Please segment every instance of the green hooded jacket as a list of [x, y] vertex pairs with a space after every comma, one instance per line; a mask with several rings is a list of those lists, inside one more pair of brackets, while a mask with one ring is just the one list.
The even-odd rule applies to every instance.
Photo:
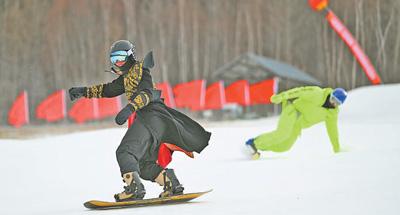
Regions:
[[339, 152], [340, 148], [338, 134], [338, 129], [337, 125], [338, 119], [338, 114], [339, 110], [338, 107], [330, 109], [322, 107], [326, 100], [333, 90], [330, 88], [326, 88], [322, 89], [316, 86], [309, 86], [305, 87], [300, 87], [289, 90], [276, 95], [271, 98], [271, 101], [276, 104], [282, 102], [282, 108], [285, 108], [288, 100], [293, 100], [292, 104], [295, 108], [300, 114], [298, 119], [302, 128], [307, 128], [320, 122], [324, 121], [326, 126], [327, 131], [334, 151]]

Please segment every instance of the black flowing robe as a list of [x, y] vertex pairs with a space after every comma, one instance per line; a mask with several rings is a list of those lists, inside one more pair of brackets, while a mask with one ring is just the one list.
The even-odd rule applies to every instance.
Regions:
[[122, 75], [110, 83], [93, 86], [87, 88], [87, 93], [86, 97], [91, 98], [114, 97], [125, 93], [129, 102], [135, 106], [137, 115], [136, 119], [134, 123], [142, 123], [150, 132], [155, 139], [149, 148], [151, 150], [149, 153], [153, 158], [159, 146], [160, 142], [165, 142], [173, 144], [188, 152], [195, 152], [200, 153], [208, 144], [211, 134], [207, 131], [199, 124], [184, 114], [176, 110], [166, 106], [161, 98], [157, 94], [149, 69], [143, 67], [142, 62], [136, 62], [128, 74]]

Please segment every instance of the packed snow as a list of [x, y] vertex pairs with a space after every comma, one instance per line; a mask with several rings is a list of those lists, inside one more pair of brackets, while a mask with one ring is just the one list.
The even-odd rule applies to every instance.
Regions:
[[[347, 101], [341, 109], [339, 117], [339, 128], [342, 153], [333, 154], [323, 122], [304, 131], [290, 152], [282, 153], [263, 152], [261, 160], [249, 160], [243, 152], [243, 145], [246, 139], [275, 128], [278, 117], [253, 120], [210, 123], [204, 123], [205, 128], [213, 133], [209, 146], [193, 160], [181, 154], [175, 154], [171, 166], [188, 192], [204, 191], [210, 189], [214, 190], [190, 203], [92, 212], [82, 206], [84, 202], [91, 199], [113, 200], [113, 194], [122, 191], [123, 186], [115, 156], [115, 151], [127, 128], [118, 128], [23, 140], [0, 139], [0, 214], [5, 215], [18, 214], [57, 215], [72, 214], [188, 214], [268, 214], [272, 215], [283, 214], [309, 215], [314, 214], [334, 215], [375, 214], [395, 215], [400, 214], [400, 84], [361, 88], [351, 91]], [[148, 198], [157, 196], [163, 188], [150, 182], [145, 182]]]

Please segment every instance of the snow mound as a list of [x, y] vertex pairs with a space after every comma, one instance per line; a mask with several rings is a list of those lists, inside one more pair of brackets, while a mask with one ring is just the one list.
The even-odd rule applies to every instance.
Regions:
[[400, 84], [393, 84], [391, 85], [384, 85], [363, 87], [355, 89], [350, 91], [347, 99], [345, 103], [341, 108], [340, 116], [342, 119], [355, 118], [360, 118], [360, 120], [372, 120], [376, 121], [378, 120], [396, 122], [400, 122]]

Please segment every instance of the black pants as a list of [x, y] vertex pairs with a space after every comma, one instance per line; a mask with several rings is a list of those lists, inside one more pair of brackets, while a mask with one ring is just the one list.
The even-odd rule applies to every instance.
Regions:
[[163, 168], [156, 163], [158, 155], [158, 153], [151, 151], [153, 147], [159, 149], [151, 144], [159, 144], [158, 138], [154, 137], [148, 129], [139, 121], [135, 121], [130, 128], [129, 128], [121, 142], [121, 143], [116, 152], [117, 159], [120, 169], [122, 175], [126, 173], [131, 172], [137, 171], [142, 179], [153, 181], [159, 175]]

